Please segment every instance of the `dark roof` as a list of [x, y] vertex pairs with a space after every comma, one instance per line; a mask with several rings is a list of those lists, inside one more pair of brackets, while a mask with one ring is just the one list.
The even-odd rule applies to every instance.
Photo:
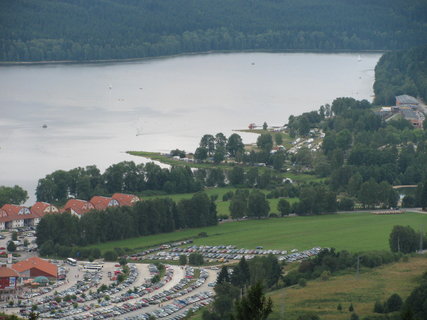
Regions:
[[401, 96], [396, 96], [396, 101], [400, 104], [415, 104], [417, 105], [419, 103], [417, 99], [411, 96], [407, 95], [399, 95]]
[[408, 109], [402, 109], [401, 111], [405, 119], [419, 120], [419, 116], [418, 115], [415, 111]]

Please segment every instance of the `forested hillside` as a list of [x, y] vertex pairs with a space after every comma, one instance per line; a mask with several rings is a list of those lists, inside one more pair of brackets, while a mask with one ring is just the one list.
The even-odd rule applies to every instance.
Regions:
[[403, 51], [389, 52], [382, 56], [375, 69], [375, 81], [374, 85], [375, 99], [375, 104], [387, 104], [394, 105], [395, 101], [395, 96], [403, 94], [408, 94], [416, 97], [420, 97], [427, 102], [427, 43], [426, 45]]
[[80, 0], [6, 0], [0, 2], [0, 61], [81, 60], [134, 58], [214, 50], [367, 50], [402, 49], [417, 45], [427, 35], [427, 3], [422, 0], [255, 0], [95, 0], [88, 1]]

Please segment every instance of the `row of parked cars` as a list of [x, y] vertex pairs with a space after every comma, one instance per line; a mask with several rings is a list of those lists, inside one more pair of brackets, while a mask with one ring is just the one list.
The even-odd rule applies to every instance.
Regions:
[[140, 252], [131, 255], [125, 258], [136, 261], [137, 260], [141, 260], [146, 259], [145, 255], [146, 256], [158, 251], [164, 250], [176, 247], [182, 246], [188, 244], [190, 244], [194, 241], [190, 239], [189, 240], [179, 241], [161, 245], [156, 247], [150, 248]]
[[152, 255], [150, 255], [146, 258], [153, 260], [178, 260], [180, 255], [184, 255], [188, 256], [192, 253], [199, 253], [206, 259], [221, 262], [231, 260], [240, 260], [243, 256], [247, 261], [257, 256], [263, 256], [271, 254], [275, 255], [281, 261], [294, 261], [304, 259], [317, 254], [320, 252], [320, 248], [314, 248], [300, 252], [296, 249], [293, 249], [289, 252], [285, 250], [265, 250], [260, 248], [256, 249], [246, 249], [242, 248], [238, 249], [233, 246], [197, 246], [193, 245], [193, 246], [173, 248], [167, 251], [160, 251]]

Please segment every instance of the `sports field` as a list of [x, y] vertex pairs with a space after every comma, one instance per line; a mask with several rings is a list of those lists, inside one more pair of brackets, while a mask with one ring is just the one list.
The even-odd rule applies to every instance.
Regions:
[[355, 213], [334, 214], [315, 216], [304, 216], [266, 219], [262, 220], [249, 220], [223, 223], [217, 226], [184, 230], [176, 232], [110, 242], [89, 246], [99, 248], [104, 251], [120, 247], [132, 249], [148, 247], [163, 243], [196, 237], [201, 232], [206, 232], [208, 237], [195, 239], [194, 244], [213, 245], [234, 245], [245, 248], [254, 248], [259, 245], [267, 249], [282, 249], [287, 250], [295, 248], [301, 250], [317, 246], [322, 247], [334, 247], [339, 250], [344, 249], [354, 252], [359, 251], [389, 249], [388, 241], [389, 235], [394, 225], [409, 225], [418, 230], [421, 225], [427, 225], [427, 215], [418, 213], [408, 213], [397, 215], [375, 215], [367, 212]]

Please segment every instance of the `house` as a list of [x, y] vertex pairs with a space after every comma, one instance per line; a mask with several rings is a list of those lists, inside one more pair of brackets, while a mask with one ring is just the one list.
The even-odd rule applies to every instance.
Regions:
[[68, 212], [79, 217], [84, 214], [90, 211], [95, 209], [94, 205], [88, 201], [76, 199], [72, 199], [68, 200], [63, 209], [63, 211]]
[[18, 283], [19, 275], [16, 271], [10, 268], [9, 268], [5, 265], [1, 265], [0, 268], [0, 290], [12, 290], [16, 289]]
[[410, 107], [414, 109], [418, 107], [419, 103], [417, 99], [411, 96], [407, 95], [399, 95], [401, 96], [396, 96], [396, 106], [401, 107]]
[[28, 219], [32, 219], [31, 213], [29, 209], [27, 207], [10, 204], [6, 204], [0, 209], [2, 209], [6, 212], [7, 218], [6, 220], [5, 218], [5, 227], [6, 229], [13, 228], [19, 228], [24, 226], [25, 224], [25, 220]]
[[[51, 204], [44, 202], [36, 202], [30, 209], [31, 213], [39, 217], [39, 221], [44, 215], [49, 214], [59, 213], [59, 209], [55, 206]], [[38, 220], [35, 224], [36, 225], [38, 224]]]
[[98, 210], [104, 210], [110, 207], [114, 207], [119, 206], [119, 202], [115, 199], [107, 197], [99, 196], [94, 196], [90, 201], [91, 204]]
[[36, 257], [32, 257], [25, 260], [19, 262], [12, 265], [12, 269], [19, 273], [19, 276], [25, 279], [32, 278], [40, 276], [44, 276], [48, 278], [57, 278], [58, 274], [58, 267], [54, 264], [51, 263], [46, 260]]
[[137, 196], [129, 194], [116, 193], [112, 195], [113, 200], [114, 199], [117, 200], [120, 206], [132, 206], [137, 202], [141, 200], [137, 197]]
[[424, 119], [418, 112], [410, 109], [403, 109], [402, 107], [401, 112], [402, 116], [403, 114], [404, 119], [408, 120], [415, 128], [422, 128]]

